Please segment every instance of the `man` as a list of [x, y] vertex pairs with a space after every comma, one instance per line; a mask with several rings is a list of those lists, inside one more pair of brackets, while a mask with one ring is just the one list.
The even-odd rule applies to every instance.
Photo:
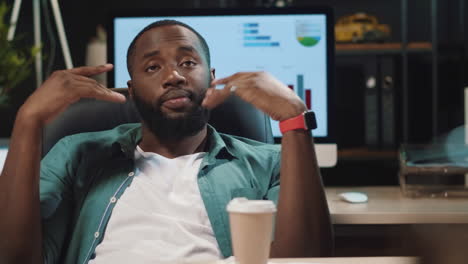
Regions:
[[[0, 230], [1, 236], [0, 263], [54, 263], [153, 263], [188, 258], [194, 260], [229, 257], [232, 253], [225, 206], [232, 197], [243, 196], [255, 199], [271, 199], [277, 202], [278, 209], [271, 251], [271, 257], [298, 257], [331, 255], [332, 238], [329, 214], [310, 133], [302, 128], [284, 131], [281, 153], [273, 146], [220, 134], [207, 125], [208, 111], [232, 95], [247, 101], [276, 120], [283, 121], [300, 116], [307, 108], [290, 89], [267, 73], [239, 73], [216, 81], [214, 69], [210, 69], [209, 51], [205, 41], [195, 30], [177, 21], [159, 21], [148, 26], [136, 37], [129, 49], [127, 62], [131, 79], [128, 83], [129, 92], [142, 118], [141, 126], [126, 124], [109, 131], [81, 134], [65, 138], [56, 145], [40, 164], [41, 148], [41, 133], [44, 125], [74, 102], [85, 97], [118, 102], [125, 102], [125, 97], [110, 90], [87, 77], [112, 70], [112, 65], [79, 68], [56, 72], [29, 97], [18, 113], [11, 138], [10, 149], [0, 180]], [[225, 89], [215, 90], [214, 86], [223, 84]], [[281, 188], [277, 186], [281, 174]]]

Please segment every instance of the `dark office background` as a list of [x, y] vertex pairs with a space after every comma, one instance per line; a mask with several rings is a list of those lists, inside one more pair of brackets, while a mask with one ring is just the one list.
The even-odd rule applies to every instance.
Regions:
[[[466, 10], [460, 10], [460, 3], [464, 0], [439, 0], [437, 8], [438, 56], [439, 75], [438, 90], [438, 135], [442, 135], [463, 124], [463, 87], [468, 84], [465, 76], [466, 62], [466, 35], [463, 31], [466, 23], [466, 17], [460, 17]], [[183, 0], [161, 1], [135, 0], [130, 1], [122, 0], [82, 0], [78, 1], [60, 1], [66, 32], [69, 42], [73, 61], [75, 66], [83, 65], [87, 43], [95, 34], [97, 24], [106, 24], [111, 10], [178, 8], [254, 7], [266, 4], [267, 0], [211, 0], [201, 1]], [[360, 56], [337, 56], [336, 61], [336, 81], [337, 139], [340, 150], [360, 148], [367, 149], [365, 144], [364, 99], [364, 78]], [[336, 168], [323, 170], [325, 183], [333, 185], [378, 185], [397, 184], [397, 154], [398, 143], [391, 149], [373, 149], [339, 156], [339, 163]], [[408, 140], [411, 143], [426, 143], [432, 139], [431, 98], [431, 56], [427, 54], [410, 54], [408, 75], [409, 106], [408, 117], [410, 121]], [[290, 6], [332, 6], [335, 12], [335, 20], [342, 15], [364, 12], [376, 15], [380, 23], [389, 24], [392, 29], [391, 42], [401, 42], [401, 8], [400, 1], [390, 0], [293, 0]], [[431, 41], [431, 0], [410, 0], [408, 4], [408, 41]], [[35, 85], [33, 76], [22, 84], [22, 92], [15, 94], [10, 109], [0, 109], [0, 137], [6, 137], [10, 135], [15, 113]], [[32, 43], [32, 4], [26, 0], [22, 5], [17, 32], [25, 35], [25, 41]], [[402, 142], [402, 125], [401, 96], [397, 96], [397, 143]], [[56, 57], [53, 63], [53, 69], [61, 69], [65, 67], [58, 43]], [[47, 57], [50, 46], [46, 33], [46, 25], [43, 18], [43, 32], [44, 50]], [[14, 0], [6, 0], [11, 6]]]

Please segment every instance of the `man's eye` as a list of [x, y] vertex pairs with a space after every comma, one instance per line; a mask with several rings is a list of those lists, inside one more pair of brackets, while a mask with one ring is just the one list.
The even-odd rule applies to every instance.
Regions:
[[159, 69], [160, 68], [156, 65], [150, 65], [152, 66], [148, 66], [145, 70], [147, 72], [153, 72]]
[[197, 64], [195, 62], [191, 61], [186, 61], [181, 64], [185, 67], [189, 67], [194, 66]]

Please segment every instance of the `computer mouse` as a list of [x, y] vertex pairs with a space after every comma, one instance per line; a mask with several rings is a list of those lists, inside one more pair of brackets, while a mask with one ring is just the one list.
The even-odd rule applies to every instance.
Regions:
[[342, 200], [351, 203], [365, 203], [368, 201], [368, 197], [367, 194], [360, 192], [343, 192], [338, 195]]

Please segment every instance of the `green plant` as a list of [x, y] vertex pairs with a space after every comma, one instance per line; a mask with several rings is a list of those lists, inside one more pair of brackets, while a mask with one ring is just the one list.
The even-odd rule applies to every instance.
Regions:
[[6, 3], [2, 1], [0, 4], [0, 105], [7, 105], [11, 96], [12, 91], [18, 86], [18, 84], [28, 77], [32, 71], [31, 66], [34, 60], [35, 55], [40, 51], [40, 47], [35, 46], [31, 47], [26, 47], [20, 44], [18, 36], [11, 41], [7, 40], [7, 35], [9, 28], [9, 24], [5, 22], [7, 14], [10, 9]]

